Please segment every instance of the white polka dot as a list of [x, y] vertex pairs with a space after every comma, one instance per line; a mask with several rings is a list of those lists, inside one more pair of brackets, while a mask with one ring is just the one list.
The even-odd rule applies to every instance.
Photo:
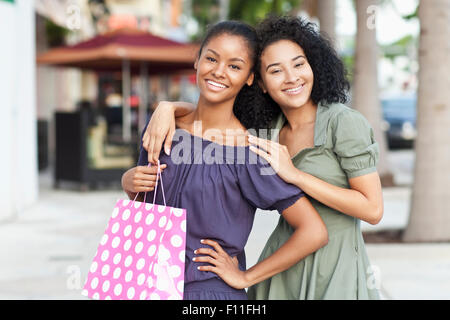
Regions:
[[119, 212], [119, 208], [115, 207], [113, 210], [112, 217], [113, 219], [117, 217]]
[[153, 256], [155, 254], [156, 250], [156, 244], [155, 246], [154, 244], [150, 246], [148, 250], [148, 256]]
[[130, 216], [131, 215], [131, 211], [128, 209], [124, 210], [124, 211], [122, 215], [122, 220], [126, 221]]
[[147, 203], [146, 202], [145, 209], [148, 210], [149, 210], [153, 208], [153, 204]]
[[132, 264], [133, 258], [130, 254], [129, 256], [126, 257], [128, 258], [126, 258], [124, 263], [125, 267], [128, 267]]
[[135, 238], [138, 239], [142, 236], [143, 230], [143, 229], [144, 228], [140, 227], [136, 230], [135, 234]]
[[137, 210], [142, 204], [142, 202], [136, 201], [134, 202], [134, 206]]
[[157, 279], [156, 286], [158, 290], [164, 291], [168, 289], [169, 285], [169, 283], [167, 279], [160, 277], [158, 278]]
[[104, 261], [106, 261], [107, 260], [109, 256], [109, 252], [108, 250], [104, 250], [101, 256], [101, 260]]
[[129, 299], [133, 299], [133, 298], [135, 294], [135, 289], [132, 287], [130, 287], [127, 292], [127, 296]]
[[146, 300], [147, 296], [147, 290], [143, 290], [140, 295], [140, 300]]
[[184, 232], [186, 232], [186, 220], [183, 220], [180, 225], [181, 230]]
[[113, 277], [114, 279], [118, 279], [120, 277], [121, 271], [121, 269], [122, 268], [118, 267], [114, 270]]
[[141, 220], [142, 216], [142, 212], [140, 211], [135, 215], [134, 219], [135, 223], [137, 223]]
[[99, 283], [99, 279], [96, 277], [94, 277], [91, 282], [91, 287], [92, 289], [96, 289]]
[[129, 238], [125, 243], [124, 246], [124, 250], [127, 251], [131, 248], [132, 242]]
[[171, 208], [172, 213], [177, 217], [180, 217], [182, 215], [183, 211], [183, 209], [177, 208]]
[[118, 231], [120, 227], [120, 223], [118, 222], [114, 223], [114, 224], [111, 229], [111, 232], [114, 234], [118, 232], [116, 231]]
[[159, 223], [159, 227], [161, 228], [165, 226], [167, 219], [167, 218], [168, 217], [164, 216], [160, 218]]
[[183, 292], [184, 286], [184, 282], [185, 281], [181, 280], [177, 283], [177, 288], [179, 292]]
[[171, 229], [173, 225], [172, 221], [169, 220], [168, 224], [167, 222], [167, 225], [165, 229], [167, 231]]
[[149, 225], [154, 221], [154, 215], [151, 213], [147, 215], [145, 222], [148, 226]]
[[143, 285], [146, 279], [146, 275], [145, 273], [141, 273], [138, 277], [137, 280], [137, 284], [141, 286], [142, 285]]
[[124, 205], [122, 206], [126, 206], [124, 207], [128, 206], [128, 205], [130, 201], [131, 200], [123, 200], [122, 204]]
[[120, 237], [115, 237], [112, 242], [111, 244], [113, 248], [117, 248], [119, 246], [120, 242]]
[[118, 284], [114, 287], [114, 293], [117, 297], [118, 296], [121, 294], [122, 290], [122, 286], [120, 283]]
[[100, 242], [101, 245], [105, 245], [107, 243], [108, 239], [108, 235], [106, 234], [105, 233], [102, 237], [102, 238]]
[[116, 264], [118, 264], [120, 262], [121, 258], [121, 253], [116, 253], [113, 259], [113, 263]]
[[147, 240], [149, 241], [153, 241], [155, 239], [156, 235], [156, 231], [152, 229], [153, 230], [150, 230], [147, 236]]
[[103, 292], [107, 292], [109, 290], [110, 286], [110, 282], [107, 280], [103, 283], [102, 288]]
[[147, 280], [147, 284], [148, 288], [153, 288], [154, 284], [153, 279], [150, 275]]
[[98, 267], [98, 263], [94, 261], [91, 265], [90, 270], [90, 272], [94, 273], [97, 269]]
[[156, 293], [152, 293], [150, 296], [150, 299], [153, 300], [160, 300], [160, 296]]
[[155, 263], [153, 267], [153, 273], [156, 277], [158, 275], [159, 271], [159, 264]]
[[94, 293], [92, 298], [95, 300], [99, 300], [100, 298], [99, 293], [97, 292], [95, 293]]
[[160, 205], [158, 205], [158, 212], [162, 213], [163, 212], [166, 210], [166, 206]]
[[123, 234], [125, 234], [123, 235], [127, 237], [131, 234], [132, 230], [132, 226], [131, 225], [127, 225], [124, 230]]
[[143, 244], [142, 242], [138, 242], [135, 247], [135, 251], [138, 255], [143, 249]]
[[109, 295], [105, 297], [105, 300], [112, 300], [111, 295], [110, 297]]
[[110, 269], [110, 266], [107, 264], [103, 266], [102, 269], [101, 273], [104, 277], [105, 276], [109, 273]]
[[132, 270], [131, 270], [127, 271], [127, 272], [125, 276], [125, 280], [126, 282], [130, 282], [132, 280], [133, 274]]
[[162, 261], [166, 261], [170, 259], [171, 257], [170, 251], [166, 249], [163, 245], [160, 245], [158, 253], [159, 260], [160, 258]]
[[182, 238], [178, 235], [173, 235], [175, 236], [172, 236], [171, 240], [171, 244], [175, 247], [179, 247], [181, 246], [183, 242]]
[[183, 250], [179, 253], [179, 257], [180, 261], [184, 263], [185, 261], [185, 250]]
[[180, 267], [176, 265], [173, 265], [169, 267], [169, 272], [170, 276], [174, 278], [179, 276], [181, 275], [181, 271]]

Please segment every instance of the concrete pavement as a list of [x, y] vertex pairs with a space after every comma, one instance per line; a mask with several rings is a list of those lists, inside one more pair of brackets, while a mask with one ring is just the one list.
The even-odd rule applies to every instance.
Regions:
[[[85, 299], [80, 293], [92, 259], [116, 200], [126, 195], [119, 190], [82, 192], [51, 189], [51, 177], [49, 173], [43, 173], [40, 178], [40, 195], [38, 203], [24, 211], [12, 222], [0, 224], [0, 299]], [[379, 284], [383, 299], [450, 299], [450, 243], [440, 244], [383, 244], [367, 244], [367, 251]], [[410, 187], [384, 188], [385, 212], [382, 222], [375, 227], [362, 223], [363, 231], [374, 231], [405, 228], [408, 219]], [[246, 249], [249, 267], [255, 263], [262, 248], [278, 219], [278, 214], [271, 212], [258, 212]]]

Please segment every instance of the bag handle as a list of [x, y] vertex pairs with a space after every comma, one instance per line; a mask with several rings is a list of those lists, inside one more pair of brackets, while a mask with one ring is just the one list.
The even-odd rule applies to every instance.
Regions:
[[[162, 175], [161, 169], [160, 167], [160, 163], [159, 159], [157, 163], [158, 167], [157, 172], [155, 185], [153, 203], [152, 202], [153, 206], [155, 203], [157, 190], [158, 184], [158, 175], [161, 182], [161, 188], [163, 197], [164, 205], [165, 207], [166, 205], [165, 194], [163, 186]], [[139, 194], [139, 192], [138, 192], [135, 197], [133, 201], [133, 202], [136, 201], [137, 198]], [[146, 202], [146, 198], [147, 192], [145, 192], [144, 197], [144, 202]], [[148, 167], [151, 167], [151, 163], [150, 164], [149, 162]]]

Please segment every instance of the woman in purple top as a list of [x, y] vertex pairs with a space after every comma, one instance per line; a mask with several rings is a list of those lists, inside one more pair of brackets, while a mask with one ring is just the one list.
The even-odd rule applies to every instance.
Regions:
[[[164, 182], [166, 202], [169, 206], [185, 208], [187, 212], [186, 258], [184, 299], [248, 299], [244, 288], [264, 280], [288, 268], [327, 243], [327, 232], [323, 221], [300, 189], [283, 181], [263, 159], [250, 152], [246, 137], [246, 128], [251, 128], [258, 119], [265, 118], [257, 110], [258, 106], [239, 105], [238, 95], [253, 87], [253, 71], [257, 42], [254, 29], [242, 23], [228, 21], [217, 24], [210, 29], [202, 44], [195, 65], [200, 96], [195, 112], [176, 119], [176, 130], [171, 155], [160, 153], [160, 162], [164, 164], [162, 178]], [[295, 231], [289, 239], [269, 257], [247, 270], [245, 264], [244, 248], [252, 227], [255, 212], [258, 207], [264, 209], [274, 209], [279, 211]], [[155, 167], [148, 168], [148, 154], [142, 147], [138, 166], [127, 171], [122, 178], [122, 185], [130, 198], [134, 198], [137, 192], [152, 192], [155, 181]], [[209, 256], [214, 256], [223, 249], [227, 254], [228, 259], [214, 259], [214, 265], [209, 265], [213, 261]], [[162, 203], [162, 196], [158, 191], [156, 203]], [[219, 276], [224, 270], [228, 270], [222, 280]]]

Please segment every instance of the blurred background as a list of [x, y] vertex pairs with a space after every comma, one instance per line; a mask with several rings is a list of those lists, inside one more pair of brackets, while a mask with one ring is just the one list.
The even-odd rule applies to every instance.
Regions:
[[[0, 92], [2, 111], [0, 122], [1, 147], [0, 167], [5, 169], [0, 186], [0, 299], [77, 299], [82, 282], [115, 202], [119, 198], [126, 198], [119, 185], [122, 174], [136, 163], [139, 152], [140, 134], [158, 100], [177, 100], [195, 102], [198, 96], [193, 65], [198, 44], [208, 25], [226, 19], [242, 20], [254, 25], [270, 13], [300, 16], [313, 21], [333, 42], [348, 71], [352, 85], [350, 106], [362, 112], [372, 125], [382, 152], [378, 169], [382, 180], [385, 203], [384, 219], [376, 226], [362, 224], [370, 259], [377, 267], [380, 288], [385, 299], [450, 298], [450, 83], [448, 74], [450, 62], [450, 0], [67, 0], [0, 0]], [[252, 265], [276, 222], [277, 215], [258, 214], [247, 248], [248, 265]]]

